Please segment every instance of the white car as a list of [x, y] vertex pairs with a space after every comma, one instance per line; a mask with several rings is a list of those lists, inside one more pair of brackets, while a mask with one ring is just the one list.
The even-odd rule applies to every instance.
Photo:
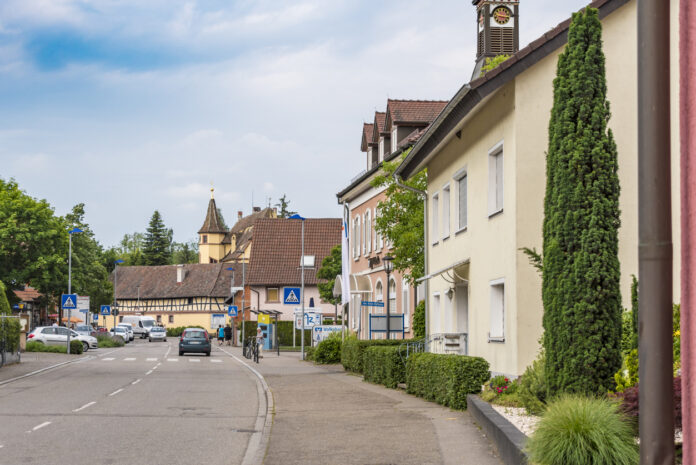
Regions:
[[149, 329], [149, 341], [151, 342], [154, 340], [160, 340], [165, 341], [167, 340], [166, 335], [166, 329], [163, 327], [159, 326], [155, 326]]
[[125, 328], [128, 334], [129, 340], [129, 341], [133, 341], [134, 339], [134, 333], [133, 328], [130, 324], [120, 323], [117, 326]]
[[130, 341], [130, 337], [126, 328], [121, 326], [117, 326], [108, 332], [112, 336], [118, 336], [122, 338], [125, 343], [127, 343]]
[[81, 341], [83, 345], [83, 350], [86, 351], [90, 348], [98, 348], [98, 340], [92, 336], [82, 335], [65, 327], [59, 326], [47, 326], [45, 327], [36, 327], [27, 337], [27, 342], [37, 342], [49, 345], [67, 345], [68, 330], [70, 331], [71, 339], [75, 339]]

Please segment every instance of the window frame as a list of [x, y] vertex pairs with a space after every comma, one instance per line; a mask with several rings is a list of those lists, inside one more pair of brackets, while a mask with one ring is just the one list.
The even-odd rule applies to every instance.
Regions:
[[443, 186], [441, 190], [442, 212], [441, 218], [442, 236], [443, 241], [447, 239], [451, 236], [451, 186], [449, 182]]
[[[453, 177], [453, 179], [456, 184], [457, 195], [456, 200], [457, 204], [456, 215], [457, 216], [456, 220], [457, 228], [454, 235], [456, 235], [468, 229], [468, 171], [467, 166], [465, 166], [457, 171]], [[461, 180], [466, 179], [465, 183], [466, 183], [464, 192], [465, 192], [464, 212], [465, 222], [462, 227], [461, 214], [462, 210], [461, 205], [462, 201], [461, 188]]]
[[[280, 303], [280, 298], [279, 287], [266, 287], [266, 303]], [[270, 300], [269, 290], [270, 291], [275, 289], [277, 300]]]
[[[429, 334], [425, 334], [428, 338], [430, 335], [439, 334], [439, 329], [441, 326], [441, 293], [438, 291], [432, 293], [432, 311], [430, 317], [430, 321]], [[438, 332], [434, 332], [434, 323], [437, 322]]]
[[[505, 343], [505, 301], [506, 303], [505, 294], [505, 281], [503, 277], [499, 279], [491, 280], [489, 283], [489, 324], [488, 343]], [[501, 288], [501, 296], [500, 301], [501, 305], [500, 312], [500, 335], [494, 334], [492, 336], [493, 328], [494, 319], [494, 288]]]
[[431, 199], [431, 229], [432, 245], [437, 245], [439, 242], [439, 207], [440, 209], [439, 200], [440, 200], [439, 191], [432, 194]]
[[489, 178], [488, 201], [488, 216], [493, 217], [503, 212], [504, 206], [504, 144], [502, 140], [488, 151]]

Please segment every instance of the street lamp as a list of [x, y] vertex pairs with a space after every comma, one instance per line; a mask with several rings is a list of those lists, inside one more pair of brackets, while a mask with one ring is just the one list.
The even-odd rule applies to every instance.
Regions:
[[[118, 259], [114, 261], [115, 266], [114, 271], [114, 285], [113, 304], [112, 313], [114, 320], [114, 328], [116, 325], [116, 316], [113, 311], [116, 310], [118, 306], [116, 293], [117, 291], [117, 278], [118, 274], [117, 273], [118, 265], [124, 263], [124, 260]], [[106, 316], [104, 316], [104, 325], [106, 328]]]
[[386, 273], [387, 277], [386, 310], [386, 321], [387, 339], [390, 339], [390, 275], [393, 270], [393, 256], [385, 256], [383, 259], [384, 265], [384, 269]]
[[[68, 294], [71, 294], [71, 273], [72, 251], [72, 238], [73, 234], [78, 233], [82, 233], [83, 231], [76, 227], [69, 231], [69, 266], [68, 289]], [[71, 334], [70, 327], [71, 312], [71, 308], [68, 308], [68, 312], [67, 327], [68, 331], [67, 340], [67, 354], [70, 354], [70, 338]]]
[[[234, 275], [235, 269], [232, 267], [227, 267], [226, 270], [232, 272], [231, 282], [231, 286], [230, 290], [232, 298], [232, 305], [236, 304], [235, 303], [234, 298], [236, 293], [234, 290]], [[232, 316], [230, 320], [230, 324], [232, 327], [233, 341], [233, 345], [236, 346], [236, 330], [234, 326], [234, 320]]]
[[301, 359], [305, 360], [304, 346], [305, 330], [304, 323], [305, 325], [305, 310], [304, 275], [305, 261], [304, 246], [305, 218], [300, 216], [299, 214], [295, 214], [290, 217], [290, 219], [298, 219], [302, 221], [301, 226], [301, 298], [302, 305], [301, 308], [301, 316], [302, 320], [301, 325]]

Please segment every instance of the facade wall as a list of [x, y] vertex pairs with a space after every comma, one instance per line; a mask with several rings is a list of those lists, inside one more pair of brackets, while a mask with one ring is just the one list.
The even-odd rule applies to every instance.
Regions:
[[[211, 331], [213, 331], [211, 315], [227, 314], [224, 298], [218, 297], [209, 298], [197, 297], [190, 303], [188, 298], [174, 299], [141, 299], [138, 307], [138, 302], [133, 300], [119, 299], [118, 303], [120, 312], [116, 322], [120, 322], [124, 315], [138, 315], [151, 316], [156, 319], [160, 316], [162, 325], [166, 327], [189, 326], [201, 326]], [[106, 328], [112, 328], [114, 323], [114, 316], [106, 316]], [[99, 323], [104, 325], [104, 317], [100, 316]], [[226, 316], [225, 321], [229, 323], [230, 319]], [[169, 321], [171, 315], [173, 322]]]
[[[226, 252], [225, 245], [221, 243], [224, 238], [224, 234], [208, 233], [199, 234], [199, 263], [211, 263], [211, 258], [218, 262], [223, 258]], [[203, 242], [203, 237], [206, 236], [206, 243]]]

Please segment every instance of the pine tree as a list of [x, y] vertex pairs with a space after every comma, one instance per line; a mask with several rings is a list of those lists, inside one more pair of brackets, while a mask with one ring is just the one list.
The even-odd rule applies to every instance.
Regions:
[[275, 206], [279, 209], [278, 214], [278, 218], [288, 218], [293, 215], [298, 213], [289, 209], [289, 205], [290, 201], [286, 197], [285, 193], [280, 199], [279, 197], [279, 202]]
[[545, 367], [549, 392], [552, 396], [562, 392], [605, 393], [614, 387], [613, 376], [621, 365], [621, 298], [619, 286], [620, 268], [618, 259], [619, 185], [617, 170], [617, 151], [611, 130], [606, 127], [611, 111], [606, 97], [605, 60], [602, 50], [601, 27], [597, 9], [587, 8], [582, 12], [574, 13], [569, 30], [567, 47], [559, 57], [554, 84], [554, 100], [549, 127], [549, 145], [547, 155], [547, 183], [544, 210], [542, 292], [544, 311], [543, 323], [545, 332], [543, 340], [546, 356]]
[[171, 241], [169, 231], [165, 226], [159, 212], [156, 209], [151, 218], [145, 237], [143, 249], [143, 254], [145, 265], [166, 265], [171, 263]]

